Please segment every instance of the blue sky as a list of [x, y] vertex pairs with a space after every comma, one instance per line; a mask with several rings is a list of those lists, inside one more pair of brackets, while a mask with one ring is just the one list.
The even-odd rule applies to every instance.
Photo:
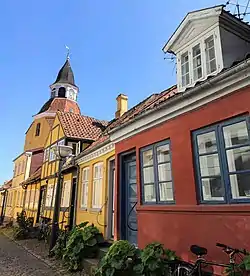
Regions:
[[32, 117], [49, 97], [49, 85], [54, 81], [59, 70], [65, 60], [66, 54], [65, 44], [71, 48], [71, 63], [80, 92], [78, 102], [83, 114], [106, 120], [113, 119], [116, 107], [116, 96], [120, 93], [128, 94], [129, 101], [130, 108], [151, 94], [162, 90], [175, 83], [175, 75], [174, 64], [168, 60], [164, 60], [164, 55], [161, 49], [185, 15], [189, 11], [224, 3], [226, 1], [210, 0], [189, 1], [185, 0], [95, 0], [80, 0], [68, 1], [64, 0], [42, 1], [27, 0], [23, 1], [2, 0], [0, 23], [1, 29], [0, 62], [1, 96], [0, 121], [1, 136], [0, 183], [12, 177], [13, 166], [12, 160], [23, 151], [25, 133], [32, 121]]

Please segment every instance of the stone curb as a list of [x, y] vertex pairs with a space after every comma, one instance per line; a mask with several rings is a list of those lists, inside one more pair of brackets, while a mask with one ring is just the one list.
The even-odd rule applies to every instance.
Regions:
[[5, 236], [16, 244], [21, 247], [31, 255], [33, 256], [44, 263], [49, 267], [53, 269], [58, 275], [62, 275], [64, 273], [65, 276], [65, 270], [60, 270], [51, 262], [45, 259], [41, 256], [35, 253], [27, 247], [24, 245], [23, 245], [14, 239], [3, 231], [2, 232], [4, 236]]

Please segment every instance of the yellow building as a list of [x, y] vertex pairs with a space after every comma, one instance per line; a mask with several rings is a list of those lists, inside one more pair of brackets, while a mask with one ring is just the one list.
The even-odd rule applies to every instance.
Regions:
[[[14, 166], [15, 166], [12, 186], [8, 191], [8, 197], [6, 211], [6, 216], [15, 219], [17, 212], [20, 212], [24, 208], [30, 216], [34, 216], [36, 222], [40, 218], [38, 213], [41, 203], [40, 199], [43, 195], [43, 189], [38, 182], [37, 177], [41, 177], [41, 167], [43, 162], [44, 152], [44, 147], [53, 124], [57, 110], [72, 112], [80, 114], [80, 110], [76, 101], [78, 89], [74, 82], [74, 78], [68, 57], [57, 76], [56, 80], [50, 87], [50, 97], [37, 114], [33, 116], [33, 121], [25, 134], [24, 152], [14, 160]], [[22, 187], [26, 187], [24, 194]], [[29, 177], [32, 183], [29, 183], [28, 179]], [[36, 179], [35, 184], [32, 179]]]
[[24, 205], [23, 208], [26, 212], [27, 217], [33, 217], [34, 219], [34, 223], [38, 223], [39, 219], [39, 215], [41, 211], [42, 205], [43, 204], [38, 204], [43, 202], [43, 198], [44, 198], [43, 194], [41, 192], [41, 167], [39, 167], [28, 179], [20, 184], [23, 188], [25, 191]]
[[8, 193], [8, 189], [11, 188], [12, 183], [12, 179], [8, 181], [5, 181], [3, 185], [0, 188], [0, 224], [4, 222], [5, 219], [6, 221], [5, 217], [7, 205]]
[[14, 169], [11, 187], [8, 190], [8, 195], [5, 216], [10, 219], [16, 219], [17, 213], [22, 211], [23, 205], [23, 204], [25, 192], [20, 185], [20, 183], [24, 181], [29, 177], [31, 161], [32, 153], [28, 152], [24, 152], [15, 159], [13, 160], [14, 164]]
[[[41, 175], [41, 185], [46, 191], [45, 206], [43, 214], [46, 217], [53, 218], [53, 212], [56, 187], [58, 179], [58, 175], [59, 161], [55, 153], [55, 147], [58, 145], [67, 145], [73, 147], [73, 156], [77, 155], [88, 146], [98, 139], [107, 122], [101, 121], [85, 116], [71, 112], [64, 112], [58, 111], [45, 145], [45, 151]], [[73, 223], [72, 216], [74, 212], [72, 209], [74, 208], [74, 198], [75, 194], [71, 192], [76, 190], [71, 187], [75, 187], [77, 176], [76, 171], [69, 171], [64, 177], [62, 184], [60, 218], [59, 222], [66, 221], [64, 224]]]
[[108, 136], [101, 136], [100, 138], [84, 151], [76, 157], [76, 163], [79, 167], [78, 189], [77, 196], [76, 224], [86, 221], [88, 221], [98, 227], [107, 240], [113, 239], [114, 233], [113, 234], [114, 210], [113, 208], [114, 204], [114, 173], [115, 163], [114, 165], [115, 151], [114, 144], [111, 143]]

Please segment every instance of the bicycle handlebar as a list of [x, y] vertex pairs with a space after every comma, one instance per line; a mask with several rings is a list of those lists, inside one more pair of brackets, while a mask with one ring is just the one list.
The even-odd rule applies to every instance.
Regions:
[[225, 251], [231, 251], [235, 253], [240, 253], [244, 255], [247, 255], [247, 251], [244, 249], [239, 249], [233, 248], [224, 244], [220, 243], [216, 243], [216, 246], [219, 247], [223, 248]]

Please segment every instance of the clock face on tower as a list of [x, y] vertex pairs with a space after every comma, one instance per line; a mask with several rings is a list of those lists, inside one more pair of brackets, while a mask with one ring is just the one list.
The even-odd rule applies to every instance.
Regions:
[[74, 99], [74, 91], [75, 90], [71, 89], [69, 91], [69, 97], [70, 99]]

